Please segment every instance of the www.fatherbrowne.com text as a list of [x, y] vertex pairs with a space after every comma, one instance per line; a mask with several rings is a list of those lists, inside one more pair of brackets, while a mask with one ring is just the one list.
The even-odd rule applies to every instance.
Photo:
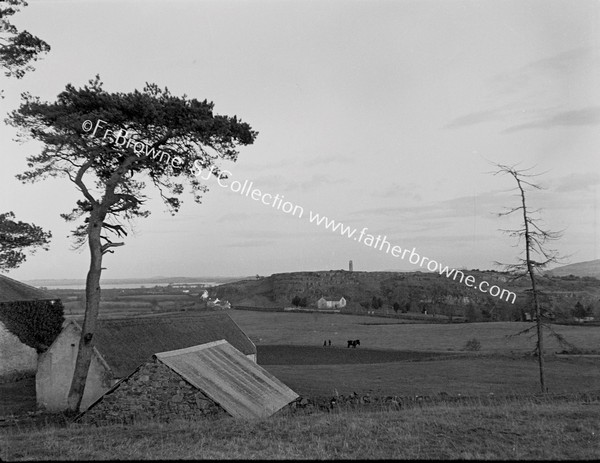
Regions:
[[[415, 248], [410, 249], [402, 248], [389, 242], [386, 236], [367, 234], [368, 227], [364, 227], [360, 230], [346, 226], [341, 223], [309, 210], [308, 218], [309, 222], [325, 228], [333, 232], [339, 232], [341, 236], [345, 236], [358, 242], [404, 260], [408, 257], [408, 261], [412, 264], [447, 277], [460, 282], [471, 288], [475, 288], [480, 291], [514, 304], [516, 297], [515, 293], [483, 281], [477, 282], [475, 277], [471, 275], [465, 275], [462, 271], [451, 268], [417, 253]], [[288, 214], [301, 218], [305, 216], [303, 207], [284, 200], [284, 196], [264, 192], [254, 186], [253, 182], [246, 180], [242, 182], [235, 180], [225, 183], [233, 175], [228, 170], [222, 170], [217, 177], [217, 183], [224, 188], [228, 188], [235, 193], [245, 196]], [[194, 175], [199, 177], [202, 172], [202, 168], [199, 164], [193, 163], [197, 171]], [[212, 175], [211, 171], [201, 179], [208, 180]]]

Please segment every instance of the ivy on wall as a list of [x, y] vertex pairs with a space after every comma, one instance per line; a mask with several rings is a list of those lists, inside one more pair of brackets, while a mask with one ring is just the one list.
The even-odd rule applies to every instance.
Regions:
[[0, 320], [9, 331], [19, 338], [21, 342], [35, 349], [39, 353], [43, 352], [49, 347], [59, 334], [64, 320], [64, 308], [60, 300], [53, 301], [18, 301], [14, 302], [0, 303]]

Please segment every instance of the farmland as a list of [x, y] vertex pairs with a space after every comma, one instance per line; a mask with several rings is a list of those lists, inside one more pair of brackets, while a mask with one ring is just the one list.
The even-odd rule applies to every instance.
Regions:
[[[388, 395], [430, 395], [442, 393], [453, 395], [509, 395], [530, 393], [539, 390], [536, 358], [530, 355], [534, 345], [527, 335], [507, 338], [532, 324], [515, 322], [440, 324], [401, 323], [392, 319], [334, 314], [253, 312], [230, 310], [229, 314], [259, 347], [259, 364], [264, 360], [266, 368], [300, 394], [323, 396], [355, 392]], [[555, 356], [554, 352], [564, 350], [554, 337], [547, 336], [547, 382], [551, 392], [562, 393], [600, 391], [600, 358], [592, 358], [569, 356], [565, 358]], [[596, 350], [600, 344], [600, 328], [580, 326], [554, 326], [555, 330], [580, 349]], [[465, 352], [465, 342], [475, 337], [482, 343], [479, 352]], [[346, 347], [347, 339], [360, 339], [362, 354]], [[321, 347], [325, 339], [331, 339], [333, 347]]]
[[[322, 346], [324, 340], [331, 339], [332, 345], [345, 348], [347, 339], [360, 339], [362, 348], [368, 348], [416, 351], [461, 351], [469, 339], [476, 338], [482, 343], [480, 352], [500, 354], [523, 353], [531, 352], [533, 348], [532, 341], [525, 335], [507, 339], [507, 337], [531, 326], [531, 323], [521, 322], [468, 323], [454, 324], [431, 324], [409, 323], [396, 319], [335, 314], [306, 313], [257, 312], [229, 310], [229, 314], [257, 345], [299, 345]], [[600, 349], [600, 327], [588, 326], [570, 326], [554, 325], [553, 329], [579, 348], [589, 350]], [[547, 334], [545, 338], [547, 353], [564, 350], [554, 338]]]
[[[258, 363], [305, 398], [329, 398], [353, 393], [371, 396], [425, 397], [426, 403], [396, 410], [386, 408], [340, 409], [333, 413], [316, 410], [310, 413], [276, 416], [259, 422], [250, 428], [229, 418], [214, 422], [136, 423], [132, 425], [92, 427], [76, 424], [34, 422], [0, 429], [0, 440], [6, 443], [0, 451], [0, 458], [14, 460], [26, 459], [187, 458], [449, 458], [472, 459], [573, 458], [598, 458], [600, 454], [600, 430], [597, 419], [600, 402], [600, 357], [558, 356], [553, 352], [564, 349], [552, 338], [547, 337], [547, 382], [551, 395], [540, 397], [536, 359], [530, 355], [533, 344], [527, 336], [507, 337], [529, 326], [523, 323], [422, 324], [393, 319], [339, 314], [229, 311], [230, 315], [258, 346]], [[34, 405], [34, 384], [30, 378], [1, 387], [3, 413], [25, 411]], [[581, 326], [554, 326], [555, 330], [579, 348], [592, 351], [600, 345], [600, 328]], [[475, 352], [464, 350], [467, 339], [478, 338], [482, 348]], [[361, 345], [355, 349], [345, 347], [348, 339], [361, 339]], [[332, 346], [323, 347], [323, 341], [331, 339]]]

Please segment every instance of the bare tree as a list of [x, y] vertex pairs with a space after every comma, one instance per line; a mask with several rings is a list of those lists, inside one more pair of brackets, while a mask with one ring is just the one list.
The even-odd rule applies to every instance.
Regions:
[[544, 367], [543, 328], [546, 328], [562, 342], [567, 342], [543, 320], [547, 313], [541, 309], [541, 292], [537, 283], [537, 279], [541, 274], [541, 270], [550, 264], [559, 262], [559, 257], [557, 251], [547, 247], [549, 242], [559, 239], [563, 232], [554, 232], [543, 229], [540, 224], [540, 219], [534, 216], [539, 213], [539, 209], [531, 210], [526, 205], [526, 191], [543, 189], [538, 185], [527, 180], [540, 175], [531, 173], [531, 168], [518, 170], [513, 166], [495, 164], [498, 169], [493, 175], [511, 175], [517, 183], [517, 192], [520, 199], [520, 206], [509, 208], [504, 212], [498, 214], [498, 216], [505, 216], [517, 213], [522, 214], [522, 227], [509, 230], [501, 230], [510, 236], [518, 238], [518, 246], [522, 246], [523, 250], [516, 264], [500, 264], [517, 279], [525, 277], [530, 280], [531, 301], [535, 316], [535, 325], [516, 334], [522, 334], [535, 329], [537, 338], [535, 351], [538, 356], [540, 384], [542, 392], [547, 392]]

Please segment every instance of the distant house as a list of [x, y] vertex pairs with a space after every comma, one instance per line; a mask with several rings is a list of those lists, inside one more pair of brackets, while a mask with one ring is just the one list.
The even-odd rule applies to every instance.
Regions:
[[101, 424], [113, 421], [128, 422], [138, 419], [168, 419], [172, 417], [194, 419], [228, 414], [236, 418], [251, 419], [268, 417], [298, 398], [297, 394], [264, 369], [253, 362], [225, 340], [221, 340], [193, 347], [155, 354], [91, 405], [80, 417], [80, 421]]
[[586, 316], [584, 317], [574, 317], [574, 319], [576, 322], [583, 323], [590, 322], [594, 321], [595, 317], [593, 316]]
[[[94, 336], [94, 351], [80, 409], [84, 410], [106, 392], [119, 380], [128, 376], [141, 364], [147, 361], [155, 353], [187, 348], [220, 340], [226, 340], [252, 361], [256, 363], [256, 346], [225, 312], [210, 312], [162, 316], [150, 316], [131, 319], [116, 319], [98, 320], [96, 332]], [[66, 410], [67, 398], [73, 375], [81, 331], [80, 325], [74, 321], [69, 321], [49, 349], [40, 356], [36, 378], [36, 392], [38, 407], [53, 411]]]
[[[525, 321], [537, 321], [537, 317], [535, 313], [533, 312], [525, 312]], [[554, 320], [556, 317], [553, 312], [545, 311], [542, 313], [542, 317], [546, 319]]]
[[328, 299], [321, 297], [317, 302], [317, 309], [340, 309], [346, 306], [346, 300], [343, 296], [338, 300], [332, 299]]
[[7, 380], [22, 375], [35, 374], [37, 366], [38, 352], [45, 350], [58, 334], [63, 318], [61, 305], [48, 293], [0, 274], [0, 380]]
[[227, 301], [216, 298], [215, 300], [210, 300], [210, 298], [207, 302], [207, 307], [221, 309], [229, 309], [231, 308], [231, 304]]

